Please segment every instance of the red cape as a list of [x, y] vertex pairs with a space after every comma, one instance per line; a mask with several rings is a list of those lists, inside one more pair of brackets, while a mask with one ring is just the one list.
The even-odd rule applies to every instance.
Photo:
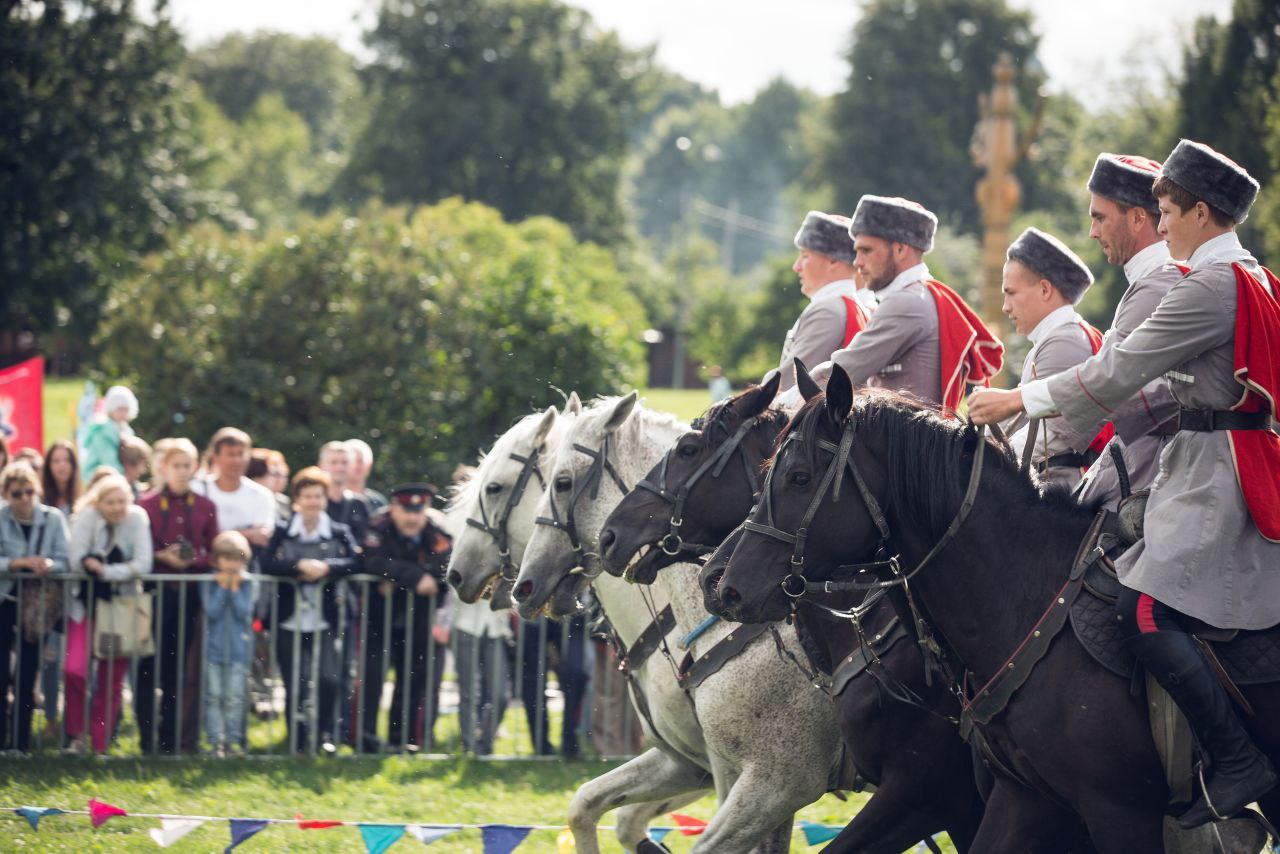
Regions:
[[846, 309], [846, 322], [842, 348], [848, 347], [858, 332], [865, 328], [869, 320], [869, 316], [853, 297], [842, 296]]
[[990, 378], [999, 372], [1002, 365], [1004, 350], [1003, 344], [993, 336], [979, 317], [958, 294], [944, 284], [935, 280], [926, 280], [924, 284], [934, 296], [939, 324], [942, 405], [945, 411], [954, 413], [965, 395], [966, 383], [989, 385]]
[[[1106, 445], [1115, 434], [1114, 425], [1110, 422], [1106, 422], [1090, 444], [1089, 449], [1099, 456]], [[1087, 322], [1082, 320], [1080, 324], [1090, 343], [1093, 355], [1097, 355], [1103, 342], [1103, 335], [1098, 329]]]
[[[1233, 409], [1244, 412], [1268, 412], [1273, 420], [1277, 418], [1277, 403], [1280, 398], [1280, 280], [1268, 269], [1262, 268], [1272, 289], [1270, 293], [1236, 262], [1237, 298], [1234, 374], [1245, 390]], [[1268, 429], [1228, 431], [1237, 477], [1251, 516], [1260, 534], [1269, 541], [1280, 542], [1280, 434]]]

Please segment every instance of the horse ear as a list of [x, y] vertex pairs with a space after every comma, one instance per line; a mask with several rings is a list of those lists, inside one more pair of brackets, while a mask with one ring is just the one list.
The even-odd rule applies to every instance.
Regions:
[[848, 416], [852, 406], [853, 398], [853, 388], [849, 376], [841, 366], [834, 365], [826, 390], [826, 405], [828, 410], [838, 423], [842, 423]]
[[631, 414], [638, 400], [638, 394], [637, 390], [633, 390], [616, 401], [610, 414], [604, 425], [604, 433], [609, 434], [616, 432], [623, 424]]
[[544, 412], [538, 424], [534, 439], [534, 446], [542, 445], [549, 434], [556, 421], [558, 414], [557, 409], [553, 406], [549, 406]]
[[581, 413], [582, 409], [581, 401], [576, 391], [572, 391], [565, 403], [565, 414], [577, 415]]
[[794, 362], [796, 381], [799, 392], [806, 402], [823, 391], [820, 387], [811, 377], [807, 368], [802, 360], [798, 358], [793, 358]]
[[734, 406], [737, 413], [744, 420], [758, 416], [766, 410], [776, 397], [781, 379], [781, 372], [774, 368], [769, 374], [761, 385], [753, 388], [743, 394]]

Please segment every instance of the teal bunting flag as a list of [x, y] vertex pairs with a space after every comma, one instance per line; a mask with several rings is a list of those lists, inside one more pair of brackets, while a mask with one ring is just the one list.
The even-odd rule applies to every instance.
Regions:
[[391, 824], [370, 824], [360, 823], [358, 827], [366, 847], [367, 854], [382, 854], [405, 834], [407, 828], [403, 825]]
[[63, 810], [56, 808], [46, 808], [31, 806], [24, 806], [19, 808], [15, 809], [16, 813], [26, 818], [33, 830], [38, 831], [40, 819], [46, 816], [63, 814]]
[[812, 846], [831, 840], [839, 834], [841, 828], [828, 826], [804, 820], [799, 821], [807, 845]]
[[661, 845], [663, 839], [670, 833], [672, 829], [667, 827], [660, 828], [650, 828], [648, 832], [649, 839], [657, 845]]

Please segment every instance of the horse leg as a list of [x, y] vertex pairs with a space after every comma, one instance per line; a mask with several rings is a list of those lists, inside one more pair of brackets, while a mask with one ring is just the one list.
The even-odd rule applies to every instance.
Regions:
[[1163, 814], [1157, 811], [1135, 809], [1130, 805], [1116, 802], [1104, 796], [1082, 799], [1080, 806], [1090, 838], [1099, 854], [1161, 854], [1165, 851]]
[[776, 773], [770, 774], [748, 768], [741, 774], [719, 806], [716, 813], [692, 850], [701, 854], [708, 852], [730, 852], [734, 854], [747, 851], [771, 852], [777, 843], [776, 837], [785, 821], [788, 829], [786, 837], [778, 851], [787, 852], [790, 846], [790, 823], [796, 810], [807, 803], [788, 796]]
[[1083, 830], [1077, 817], [1039, 795], [1016, 783], [997, 777], [981, 824], [972, 844], [972, 850], [990, 854], [1056, 854], [1089, 849], [1080, 845]]
[[705, 790], [698, 790], [691, 793], [687, 793], [662, 800], [628, 805], [619, 809], [615, 817], [615, 834], [626, 850], [638, 850], [644, 840], [648, 838], [649, 825], [654, 819], [692, 803], [703, 796]]
[[891, 783], [878, 789], [869, 800], [854, 816], [840, 833], [822, 850], [836, 854], [851, 852], [863, 852], [867, 854], [897, 854], [944, 828], [944, 822], [934, 811], [909, 802], [902, 794], [899, 787]]
[[[569, 823], [578, 851], [595, 854], [599, 851], [596, 830], [600, 817], [607, 811], [629, 804], [658, 801], [708, 787], [707, 772], [690, 762], [657, 748], [650, 748], [646, 752], [609, 772], [582, 785], [575, 794], [569, 806]], [[642, 829], [639, 838], [621, 840], [632, 851], [644, 834]]]

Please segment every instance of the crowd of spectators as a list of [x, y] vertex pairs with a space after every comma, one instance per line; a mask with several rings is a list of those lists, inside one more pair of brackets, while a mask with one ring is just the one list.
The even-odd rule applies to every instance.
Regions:
[[[384, 494], [369, 487], [373, 450], [361, 439], [322, 444], [315, 463], [292, 474], [281, 452], [255, 446], [245, 431], [227, 426], [213, 435], [203, 456], [189, 438], [164, 438], [149, 446], [130, 427], [139, 406], [129, 389], [114, 386], [105, 396], [105, 412], [81, 432], [81, 448], [59, 439], [41, 455], [27, 449], [12, 459], [0, 440], [0, 587], [0, 749], [29, 751], [34, 709], [43, 702], [46, 733], [70, 753], [105, 752], [118, 733], [128, 679], [142, 751], [239, 755], [247, 749], [247, 722], [269, 676], [278, 674], [285, 693], [285, 725], [289, 751], [335, 754], [344, 742], [358, 752], [415, 751], [432, 747], [446, 654], [453, 643], [462, 749], [480, 755], [490, 754], [510, 695], [544, 698], [548, 667], [556, 670], [565, 701], [560, 751], [578, 756], [577, 734], [590, 667], [584, 620], [564, 630], [541, 621], [525, 623], [516, 644], [518, 621], [509, 614], [450, 602], [443, 578], [452, 546], [446, 519], [431, 506], [437, 490], [428, 484], [403, 484]], [[130, 633], [110, 634], [134, 602], [149, 605], [150, 636], [145, 646], [131, 645]], [[529, 730], [537, 753], [553, 753], [545, 702], [525, 702]], [[385, 739], [378, 737], [384, 684], [395, 670]], [[81, 572], [91, 580], [53, 583], [66, 572]], [[60, 682], [64, 699], [58, 724]]]

